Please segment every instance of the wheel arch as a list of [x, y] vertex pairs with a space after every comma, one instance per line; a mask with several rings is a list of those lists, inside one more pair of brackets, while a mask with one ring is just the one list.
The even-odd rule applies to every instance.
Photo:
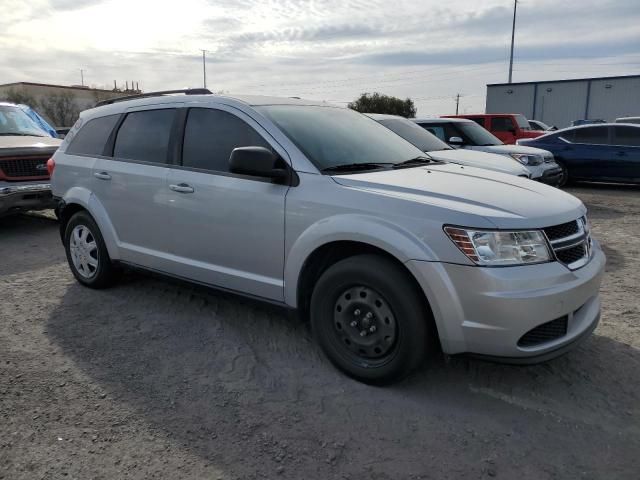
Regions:
[[86, 211], [93, 219], [96, 223], [104, 240], [107, 250], [111, 259], [118, 259], [117, 236], [114, 228], [108, 217], [106, 210], [96, 197], [88, 189], [81, 187], [74, 187], [65, 195], [61, 201], [58, 212], [60, 225], [60, 232], [61, 238], [64, 242], [64, 235], [68, 222], [74, 214], [80, 211]]

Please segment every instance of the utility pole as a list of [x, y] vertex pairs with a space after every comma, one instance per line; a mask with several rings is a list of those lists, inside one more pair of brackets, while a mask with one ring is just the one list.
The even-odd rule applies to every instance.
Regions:
[[459, 111], [459, 101], [461, 96], [459, 92], [456, 96], [456, 115], [458, 115]]
[[202, 49], [202, 53], [203, 71], [203, 87], [206, 88], [206, 50]]
[[81, 77], [81, 85], [84, 86], [84, 80], [83, 73], [83, 69], [80, 69]]
[[508, 79], [508, 83], [512, 83], [513, 60], [514, 50], [515, 28], [516, 21], [517, 3], [518, 0], [514, 0], [514, 10], [513, 15], [512, 34], [511, 38], [510, 57], [509, 72]]

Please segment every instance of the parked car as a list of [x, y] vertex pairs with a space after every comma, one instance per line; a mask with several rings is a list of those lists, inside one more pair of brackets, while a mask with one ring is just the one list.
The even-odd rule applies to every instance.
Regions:
[[83, 112], [51, 162], [54, 195], [60, 199], [61, 234], [72, 274], [84, 286], [101, 289], [112, 282], [121, 263], [256, 297], [297, 311], [309, 318], [315, 337], [330, 360], [342, 371], [366, 383], [388, 383], [412, 371], [438, 342], [447, 354], [474, 353], [513, 362], [539, 362], [566, 352], [594, 330], [600, 315], [599, 289], [605, 262], [604, 253], [591, 235], [583, 202], [565, 192], [519, 177], [435, 161], [385, 127], [350, 109], [290, 98], [194, 95], [162, 95], [119, 101]]
[[442, 118], [464, 118], [473, 121], [496, 136], [503, 143], [508, 145], [515, 144], [517, 139], [535, 138], [544, 134], [544, 132], [532, 129], [527, 118], [520, 114], [464, 114], [466, 115], [446, 116]]
[[563, 170], [562, 182], [565, 183], [570, 180], [578, 180], [623, 183], [640, 183], [640, 125], [612, 123], [567, 128], [532, 140], [522, 141], [523, 144], [551, 151]]
[[49, 178], [46, 163], [58, 147], [61, 141], [53, 138], [36, 124], [23, 110], [19, 105], [8, 103], [0, 103], [0, 216], [31, 210], [40, 210], [55, 207], [51, 192]]
[[640, 117], [623, 117], [615, 119], [615, 123], [623, 123], [640, 124]]
[[562, 169], [555, 163], [553, 155], [545, 150], [517, 145], [504, 145], [500, 140], [485, 129], [470, 120], [457, 118], [437, 118], [435, 119], [424, 119], [412, 120], [420, 126], [455, 148], [479, 151], [502, 155], [523, 165], [530, 173], [532, 179], [555, 186], [559, 184], [562, 174]]
[[530, 172], [522, 165], [503, 156], [483, 152], [454, 149], [438, 138], [413, 122], [403, 117], [392, 115], [368, 114], [366, 115], [388, 128], [427, 154], [431, 158], [442, 161], [473, 167], [486, 169], [527, 178], [531, 176]]
[[572, 121], [571, 127], [572, 126], [578, 126], [594, 124], [599, 124], [606, 123], [606, 121], [602, 119], [579, 119]]
[[528, 120], [529, 124], [533, 130], [544, 131], [554, 131], [559, 129], [555, 126], [550, 126], [543, 122], [538, 120]]

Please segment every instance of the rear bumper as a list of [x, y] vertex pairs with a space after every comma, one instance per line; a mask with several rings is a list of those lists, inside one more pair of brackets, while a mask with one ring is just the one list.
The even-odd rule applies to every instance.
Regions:
[[52, 196], [50, 183], [36, 182], [29, 183], [25, 182], [14, 183], [12, 182], [0, 182], [0, 215], [4, 215], [23, 211], [34, 210], [39, 210], [51, 208], [55, 208], [56, 203]]
[[[444, 353], [451, 354], [476, 354], [513, 363], [535, 363], [564, 353], [589, 334], [597, 325], [600, 313], [599, 290], [605, 266], [605, 256], [595, 243], [593, 257], [583, 268], [572, 271], [557, 262], [518, 267], [487, 268], [432, 262], [409, 261], [407, 265], [417, 278], [430, 302]], [[525, 334], [542, 325], [564, 317], [568, 318], [565, 332], [531, 345], [521, 342]]]

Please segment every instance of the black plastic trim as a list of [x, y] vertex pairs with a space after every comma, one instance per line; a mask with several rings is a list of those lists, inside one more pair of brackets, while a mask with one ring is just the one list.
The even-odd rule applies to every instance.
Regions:
[[567, 353], [585, 340], [595, 329], [599, 322], [601, 314], [599, 312], [592, 324], [582, 333], [570, 342], [550, 351], [541, 354], [524, 357], [506, 357], [478, 354], [470, 353], [458, 354], [465, 356], [498, 363], [503, 363], [515, 365], [531, 365], [548, 361], [563, 355]]

